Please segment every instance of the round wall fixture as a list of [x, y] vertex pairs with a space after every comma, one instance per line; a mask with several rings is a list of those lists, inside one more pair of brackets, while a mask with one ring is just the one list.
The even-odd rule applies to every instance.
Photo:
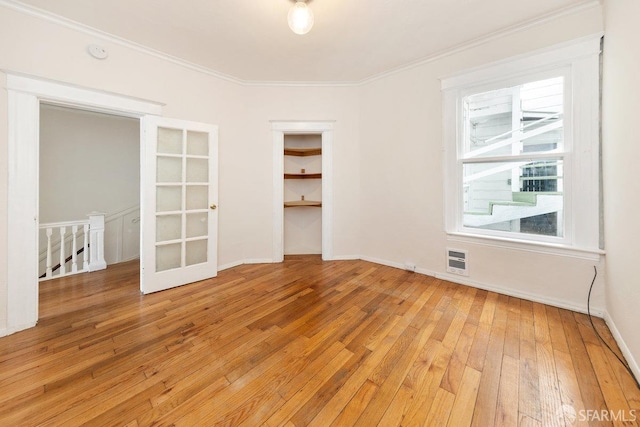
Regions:
[[108, 53], [106, 49], [104, 47], [97, 45], [92, 44], [88, 46], [88, 51], [91, 56], [95, 58], [100, 60], [105, 59], [108, 57]]

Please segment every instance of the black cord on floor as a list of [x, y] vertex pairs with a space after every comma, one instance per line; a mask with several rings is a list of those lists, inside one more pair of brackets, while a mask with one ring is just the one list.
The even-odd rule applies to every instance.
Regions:
[[594, 276], [590, 286], [588, 294], [587, 307], [587, 312], [589, 320], [593, 329], [595, 333], [599, 339], [619, 361], [625, 368], [634, 380], [638, 388], [640, 389], [640, 382], [636, 378], [630, 367], [609, 345], [603, 338], [599, 333], [594, 324], [590, 311], [590, 302], [592, 290], [597, 276], [597, 269], [594, 265]]

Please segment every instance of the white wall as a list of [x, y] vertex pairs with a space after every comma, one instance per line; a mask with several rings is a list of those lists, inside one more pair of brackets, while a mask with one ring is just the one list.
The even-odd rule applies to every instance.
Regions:
[[[493, 39], [487, 43], [357, 86], [312, 86], [242, 85], [88, 34], [0, 6], [0, 27], [6, 36], [0, 38], [0, 70], [9, 70], [164, 103], [164, 116], [218, 124], [220, 130], [219, 265], [226, 266], [245, 261], [270, 261], [272, 254], [272, 140], [270, 120], [334, 120], [334, 229], [333, 242], [335, 258], [360, 257], [400, 266], [406, 261], [416, 263], [420, 271], [436, 274], [444, 272], [444, 252], [447, 242], [443, 225], [441, 99], [439, 78], [465, 69], [602, 30], [601, 9], [593, 8], [503, 37]], [[466, 244], [471, 253], [472, 282], [524, 296], [547, 299], [553, 303], [583, 309], [593, 262], [582, 259], [547, 255]], [[6, 272], [6, 176], [0, 176], [0, 220], [0, 272]], [[102, 62], [87, 55], [86, 45], [97, 42], [107, 48], [110, 57]], [[0, 329], [6, 316], [6, 276], [0, 274]], [[0, 124], [5, 123], [7, 98], [5, 92], [0, 92]], [[6, 159], [7, 134], [0, 134], [0, 167]], [[601, 279], [596, 290], [596, 307], [603, 308]]]
[[640, 323], [640, 311], [637, 306], [640, 301], [640, 281], [634, 268], [640, 255], [640, 182], [635, 178], [637, 173], [637, 160], [640, 156], [640, 141], [635, 124], [640, 107], [640, 51], [637, 44], [640, 39], [640, 2], [633, 0], [605, 1], [605, 30], [603, 88], [603, 149], [605, 228], [605, 245], [607, 253], [607, 311], [610, 318], [609, 325], [620, 335], [627, 358], [634, 369], [636, 376], [640, 378], [640, 335], [637, 330]]
[[[363, 86], [360, 91], [361, 120], [360, 125], [361, 155], [361, 246], [364, 257], [402, 267], [408, 262], [417, 265], [418, 270], [478, 286], [574, 309], [585, 310], [588, 290], [595, 264], [603, 274], [604, 263], [597, 258], [552, 255], [531, 251], [516, 250], [490, 245], [449, 240], [444, 230], [443, 203], [442, 109], [440, 79], [471, 68], [573, 39], [602, 31], [601, 9], [596, 7], [571, 16], [561, 18], [496, 39], [470, 49], [434, 60], [379, 79]], [[446, 246], [469, 250], [470, 277], [444, 275]], [[601, 314], [604, 308], [604, 274], [599, 275], [591, 306]]]
[[[0, 172], [0, 207], [0, 331], [6, 330], [7, 326], [7, 293], [8, 289], [7, 262], [8, 252], [9, 248], [8, 243], [8, 203], [8, 158], [7, 153], [8, 149], [7, 132], [5, 131], [0, 134]], [[8, 106], [6, 100], [6, 93], [4, 90], [0, 92], [0, 129], [8, 129]], [[0, 84], [4, 89], [6, 86], [6, 76], [0, 71]]]
[[[0, 6], [0, 27], [3, 35], [0, 39], [0, 70], [17, 72], [109, 92], [122, 94], [163, 103], [165, 116], [212, 123], [220, 125], [220, 155], [228, 160], [221, 162], [220, 209], [219, 264], [235, 262], [243, 259], [243, 250], [236, 245], [244, 231], [234, 226], [234, 217], [246, 211], [245, 197], [234, 189], [245, 177], [237, 166], [242, 163], [242, 155], [247, 149], [243, 136], [243, 88], [239, 85], [106, 40]], [[12, 325], [7, 325], [7, 249], [9, 245], [6, 227], [7, 209], [6, 204], [7, 178], [5, 165], [0, 181], [0, 277], [0, 330], [11, 329]], [[87, 45], [98, 42], [109, 50], [109, 58], [103, 61], [95, 60], [86, 53]], [[7, 124], [7, 93], [4, 89], [0, 94], [0, 124]], [[3, 131], [0, 135], [0, 166], [7, 161], [8, 135]], [[6, 87], [6, 75], [0, 72], [0, 82]], [[262, 191], [270, 192], [268, 184]]]
[[[270, 259], [272, 255], [273, 192], [270, 186], [273, 177], [271, 120], [302, 121], [335, 121], [333, 133], [333, 159], [326, 159], [333, 164], [334, 195], [334, 223], [333, 244], [334, 258], [356, 258], [360, 252], [358, 223], [360, 210], [358, 194], [360, 190], [360, 156], [358, 133], [359, 111], [357, 91], [354, 87], [308, 87], [263, 85], [247, 87], [246, 107], [243, 118], [247, 125], [246, 140], [254, 143], [251, 150], [243, 150], [241, 167], [247, 178], [242, 190], [251, 204], [245, 213], [238, 216], [237, 221], [247, 230], [244, 259]], [[270, 188], [263, 192], [265, 182]]]
[[[334, 160], [335, 201], [333, 246], [335, 255], [341, 257], [358, 256], [358, 232], [353, 226], [358, 220], [359, 208], [357, 194], [359, 187], [357, 90], [352, 87], [307, 87], [245, 86], [209, 73], [155, 56], [125, 45], [0, 5], [0, 25], [3, 35], [0, 39], [0, 70], [22, 73], [84, 87], [136, 97], [164, 104], [163, 116], [217, 124], [219, 128], [219, 219], [218, 264], [222, 267], [249, 261], [270, 262], [272, 255], [272, 140], [270, 120], [335, 120], [334, 137]], [[7, 287], [6, 276], [8, 240], [6, 227], [7, 209], [7, 173], [0, 176], [0, 312], [0, 331], [6, 328]], [[86, 47], [94, 42], [104, 46], [109, 52], [108, 59], [100, 61], [88, 56]], [[8, 140], [6, 133], [0, 135], [0, 164], [6, 172]], [[0, 124], [7, 124], [7, 91], [0, 91]], [[6, 88], [6, 75], [0, 71], [0, 80]]]
[[87, 219], [86, 215], [94, 210], [109, 215], [140, 204], [140, 137], [139, 120], [128, 118], [48, 105], [42, 105], [40, 112], [40, 222], [44, 223]]

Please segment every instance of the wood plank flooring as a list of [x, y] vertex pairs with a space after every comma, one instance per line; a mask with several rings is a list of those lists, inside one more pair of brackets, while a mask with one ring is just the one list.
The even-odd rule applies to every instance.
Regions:
[[[42, 283], [40, 293], [40, 321], [37, 327], [0, 339], [0, 426], [170, 426], [447, 426], [510, 426], [637, 425], [635, 410], [640, 417], [640, 392], [630, 376], [601, 344], [584, 315], [362, 261], [323, 262], [316, 256], [288, 257], [283, 264], [245, 265], [221, 272], [217, 278], [150, 295], [139, 295], [138, 262], [118, 264], [106, 270]], [[602, 320], [595, 320], [598, 328], [611, 345], [615, 344]], [[609, 414], [609, 421], [602, 421], [602, 414]]]

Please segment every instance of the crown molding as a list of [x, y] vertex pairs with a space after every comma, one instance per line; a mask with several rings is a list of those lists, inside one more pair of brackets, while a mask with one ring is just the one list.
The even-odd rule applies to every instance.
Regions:
[[33, 6], [22, 3], [17, 0], [0, 0], [0, 5], [19, 12], [110, 42], [172, 63], [205, 74], [243, 86], [303, 87], [346, 87], [361, 86], [383, 78], [433, 62], [446, 57], [454, 55], [517, 32], [602, 5], [602, 0], [587, 0], [576, 5], [566, 7], [532, 19], [492, 32], [468, 42], [461, 43], [455, 46], [387, 71], [364, 78], [360, 80], [332, 81], [265, 81], [241, 79], [191, 62], [149, 47], [106, 32]]
[[600, 7], [602, 0], [587, 0], [580, 4], [563, 8], [535, 18], [515, 24], [511, 26], [489, 33], [472, 41], [462, 43], [447, 49], [385, 72], [366, 78], [358, 82], [358, 84], [365, 84], [411, 69], [466, 51], [490, 42], [530, 28], [550, 22], [563, 17], [568, 16], [591, 9], [596, 7]]
[[78, 32], [115, 44], [173, 63], [192, 70], [213, 76], [228, 81], [239, 84], [245, 84], [246, 81], [234, 77], [188, 61], [149, 47], [95, 28], [30, 5], [27, 5], [16, 0], [0, 0], [0, 5], [24, 14], [47, 21]]

